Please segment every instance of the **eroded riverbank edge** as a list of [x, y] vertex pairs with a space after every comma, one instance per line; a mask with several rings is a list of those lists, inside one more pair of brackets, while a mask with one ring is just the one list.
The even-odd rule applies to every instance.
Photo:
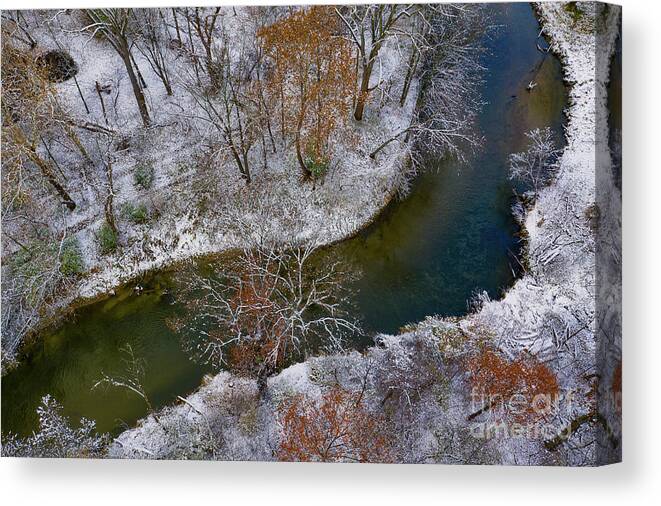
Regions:
[[[241, 416], [223, 418], [224, 450], [213, 458], [233, 460], [273, 460], [279, 429], [275, 408], [282, 399], [295, 394], [320, 398], [330, 373], [345, 385], [359, 385], [361, 372], [371, 363], [386, 363], [393, 358], [405, 362], [416, 358], [415, 349], [421, 345], [448, 346], [447, 353], [452, 355], [453, 345], [446, 340], [451, 335], [476, 339], [475, 329], [487, 325], [493, 332], [493, 343], [505, 353], [513, 356], [524, 349], [553, 365], [563, 389], [582, 388], [580, 375], [596, 369], [599, 343], [596, 338], [594, 278], [595, 274], [595, 231], [591, 228], [589, 211], [595, 204], [596, 157], [611, 159], [603, 143], [597, 142], [607, 127], [606, 105], [600, 90], [608, 84], [608, 65], [598, 64], [610, 60], [618, 30], [619, 8], [611, 7], [603, 20], [604, 28], [598, 45], [594, 33], [577, 33], [571, 15], [561, 4], [546, 3], [535, 6], [553, 51], [561, 60], [570, 95], [565, 132], [567, 143], [560, 160], [560, 168], [556, 181], [541, 192], [537, 201], [526, 215], [524, 227], [528, 235], [528, 271], [499, 301], [485, 301], [480, 310], [463, 318], [447, 319], [429, 317], [398, 336], [380, 336], [380, 344], [364, 352], [313, 358], [288, 368], [269, 380], [270, 399], [253, 406], [258, 427], [248, 427]], [[228, 399], [254, 396], [257, 388], [253, 381], [223, 372], [208, 380], [181, 404], [163, 409], [158, 417], [176, 431], [166, 430], [151, 417], [144, 418], [137, 427], [121, 434], [110, 449], [110, 456], [124, 458], [170, 458], [183, 455], [190, 457], [203, 450], [209, 420]], [[428, 406], [410, 422], [408, 434], [397, 434], [399, 444], [407, 447], [410, 462], [445, 461], [422, 458], [434, 454], [438, 431], [460, 434], [466, 433], [468, 405], [466, 377], [454, 377], [449, 386], [446, 407]], [[480, 445], [480, 458], [473, 463], [521, 464], [552, 464], [581, 465], [570, 452], [551, 452], [544, 448], [543, 440], [510, 439]], [[559, 318], [568, 328], [580, 328], [572, 335], [576, 354], [572, 359], [558, 354], [552, 333], [545, 327], [550, 317]], [[592, 465], [617, 460], [617, 455], [600, 450], [599, 443], [587, 462]], [[617, 215], [618, 198], [614, 198], [602, 214], [607, 227], [614, 226], [609, 218]], [[565, 230], [575, 241], [562, 248], [555, 248], [558, 230]], [[474, 450], [473, 442], [459, 437], [457, 451]], [[614, 413], [603, 413], [611, 430], [616, 430], [617, 419]], [[586, 314], [587, 327], [573, 312], [576, 308]], [[384, 385], [373, 381], [368, 388], [376, 392]], [[561, 201], [573, 203], [570, 209], [557, 206]], [[579, 415], [580, 405], [568, 417]], [[383, 409], [373, 400], [373, 409]], [[562, 420], [555, 420], [560, 431]]]

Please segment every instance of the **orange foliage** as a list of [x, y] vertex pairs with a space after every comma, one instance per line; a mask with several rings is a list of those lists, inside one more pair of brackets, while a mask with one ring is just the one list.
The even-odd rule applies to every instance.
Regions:
[[257, 279], [254, 275], [243, 279], [235, 292], [228, 302], [231, 309], [232, 313], [238, 315], [232, 325], [232, 331], [239, 332], [252, 336], [258, 336], [266, 331], [273, 313], [275, 309], [274, 304], [269, 298], [271, 289], [263, 279]]
[[246, 341], [233, 345], [229, 351], [229, 364], [233, 372], [239, 375], [248, 376], [253, 376], [259, 374], [262, 365], [266, 362], [268, 372], [283, 365], [284, 355], [277, 350], [275, 341], [271, 339], [266, 339], [262, 341]]
[[368, 413], [362, 405], [360, 395], [348, 392], [338, 387], [334, 388], [324, 393], [319, 403], [300, 395], [295, 397], [279, 409], [280, 420], [283, 431], [278, 457], [282, 461], [361, 462], [392, 462], [391, 441], [384, 419], [380, 416]]
[[295, 12], [290, 16], [262, 29], [258, 33], [266, 55], [275, 64], [268, 83], [270, 95], [280, 101], [282, 131], [295, 135], [297, 157], [304, 172], [309, 172], [304, 157], [313, 157], [319, 162], [329, 157], [329, 138], [336, 129], [348, 116], [354, 82], [352, 46], [340, 35], [340, 22], [333, 8], [328, 6], [313, 6]]
[[[552, 399], [557, 398], [559, 387], [555, 374], [545, 365], [529, 354], [520, 354], [516, 359], [511, 361], [506, 359], [491, 349], [485, 348], [468, 360], [467, 367], [473, 388], [484, 399], [485, 405], [492, 409], [499, 403], [507, 410], [511, 411], [517, 421], [521, 421], [537, 417], [544, 414], [548, 411]], [[516, 409], [511, 408], [516, 402]]]
[[237, 373], [254, 374], [265, 361], [270, 368], [280, 366], [286, 351], [284, 347], [287, 341], [283, 339], [286, 325], [280, 314], [278, 306], [270, 297], [273, 287], [264, 279], [247, 275], [228, 302], [235, 319], [231, 326], [233, 332], [250, 338], [234, 345], [230, 350], [230, 364]]

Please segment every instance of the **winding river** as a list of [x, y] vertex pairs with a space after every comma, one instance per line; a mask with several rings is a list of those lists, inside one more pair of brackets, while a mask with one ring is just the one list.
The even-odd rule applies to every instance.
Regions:
[[[376, 222], [354, 238], [327, 249], [323, 254], [343, 260], [361, 275], [353, 284], [354, 302], [366, 333], [351, 344], [359, 349], [369, 345], [375, 332], [395, 333], [405, 324], [421, 320], [427, 315], [462, 315], [473, 293], [484, 290], [495, 299], [512, 284], [517, 273], [518, 231], [511, 214], [513, 187], [507, 176], [507, 155], [524, 147], [524, 133], [532, 128], [551, 126], [562, 143], [562, 113], [566, 100], [560, 64], [553, 56], [537, 50], [539, 25], [530, 6], [524, 3], [491, 4], [499, 29], [486, 42], [490, 50], [483, 63], [487, 70], [482, 93], [486, 104], [477, 124], [485, 141], [476, 154], [465, 164], [444, 160], [433, 161], [415, 181], [411, 194], [404, 200], [391, 203]], [[119, 390], [89, 390], [103, 373], [121, 373], [123, 368], [121, 348], [129, 343], [146, 364], [145, 388], [156, 408], [196, 389], [209, 369], [190, 360], [180, 347], [180, 339], [165, 325], [165, 319], [184, 310], [176, 299], [176, 271], [164, 270], [139, 281], [144, 290], [137, 296], [133, 285], [118, 289], [114, 296], [77, 310], [73, 318], [55, 331], [47, 332], [24, 350], [20, 366], [2, 378], [2, 431], [25, 435], [37, 428], [36, 408], [42, 396], [50, 392], [64, 407], [64, 414], [78, 420], [82, 415], [96, 421], [99, 430], [117, 433], [147, 413], [142, 399]], [[530, 93], [526, 88], [530, 81], [538, 83]]]

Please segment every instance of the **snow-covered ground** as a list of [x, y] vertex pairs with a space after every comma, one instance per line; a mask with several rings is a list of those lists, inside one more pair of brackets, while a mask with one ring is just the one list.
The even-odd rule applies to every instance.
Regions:
[[[566, 402], [554, 423], [564, 427], [581, 414], [595, 410], [590, 394], [597, 381], [599, 412], [604, 415], [600, 400], [608, 396], [620, 350], [616, 343], [611, 344], [608, 366], [600, 358], [600, 346], [606, 338], [606, 330], [597, 310], [604, 294], [598, 290], [605, 285], [598, 279], [612, 269], [609, 279], [614, 279], [620, 267], [618, 250], [608, 264], [600, 255], [602, 237], [609, 237], [613, 248], [622, 248], [612, 234], [620, 227], [621, 196], [612, 178], [608, 140], [607, 86], [609, 77], [610, 60], [618, 33], [619, 6], [611, 6], [607, 12], [595, 11], [596, 5], [588, 3], [580, 7], [594, 13], [575, 20], [565, 3], [539, 3], [537, 8], [552, 49], [562, 61], [565, 81], [569, 88], [569, 104], [565, 134], [567, 145], [560, 158], [557, 178], [553, 185], [541, 192], [536, 203], [526, 216], [525, 229], [528, 234], [528, 271], [501, 300], [486, 303], [475, 319], [489, 323], [497, 330], [499, 347], [513, 355], [521, 351], [530, 352], [553, 367], [565, 392], [575, 391], [583, 401]], [[621, 449], [614, 450], [601, 432], [604, 426], [597, 424], [575, 433], [568, 446], [567, 463], [576, 465], [583, 463], [572, 458], [587, 458], [581, 450], [572, 455], [571, 445], [580, 446], [598, 438], [586, 463], [610, 462]], [[609, 418], [608, 431], [619, 432], [617, 414]], [[612, 309], [620, 310], [616, 301]], [[504, 452], [512, 458], [517, 454]]]
[[[430, 317], [400, 336], [381, 336], [379, 344], [366, 352], [314, 358], [291, 367], [269, 380], [269, 398], [259, 403], [254, 382], [221, 373], [180, 404], [166, 408], [159, 414], [160, 424], [151, 416], [118, 437], [109, 452], [112, 457], [145, 458], [209, 457], [225, 459], [273, 459], [280, 428], [276, 414], [281, 400], [297, 393], [318, 398], [326, 377], [345, 388], [358, 388], [366, 367], [375, 368], [364, 394], [369, 411], [382, 412], [392, 401], [390, 390], [416, 395], [415, 409], [399, 406], [406, 419], [394, 436], [400, 461], [413, 462], [592, 465], [619, 461], [621, 453], [619, 413], [610, 401], [616, 367], [621, 359], [619, 337], [620, 199], [620, 194], [612, 179], [608, 146], [608, 116], [606, 97], [610, 57], [617, 37], [620, 8], [612, 5], [605, 11], [596, 10], [596, 4], [582, 4], [579, 18], [561, 3], [544, 3], [536, 5], [546, 35], [562, 63], [569, 92], [565, 145], [555, 182], [541, 191], [535, 204], [527, 212], [524, 225], [528, 235], [528, 270], [500, 301], [485, 301], [477, 312], [456, 321]], [[471, 435], [480, 424], [489, 422], [488, 412], [467, 422], [471, 410], [468, 379], [460, 367], [462, 349], [485, 336], [484, 328], [493, 345], [512, 357], [525, 353], [535, 356], [557, 374], [562, 393], [559, 408], [544, 420], [548, 432], [531, 437], [509, 437], [485, 440]], [[550, 438], [575, 422], [567, 442], [552, 450], [543, 446]], [[446, 380], [430, 380], [422, 372], [431, 368]], [[223, 443], [210, 444], [209, 439], [224, 433]], [[351, 230], [335, 224], [327, 233], [337, 237], [331, 230]]]

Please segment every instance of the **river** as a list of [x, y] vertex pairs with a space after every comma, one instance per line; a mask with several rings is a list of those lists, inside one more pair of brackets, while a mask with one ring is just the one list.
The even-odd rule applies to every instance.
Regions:
[[[461, 315], [467, 311], [467, 302], [475, 292], [484, 290], [495, 299], [515, 281], [519, 248], [517, 226], [512, 217], [513, 186], [507, 175], [507, 155], [524, 147], [524, 133], [532, 128], [550, 126], [562, 143], [563, 109], [567, 100], [560, 65], [554, 55], [541, 53], [536, 47], [539, 25], [529, 4], [491, 4], [499, 29], [485, 42], [490, 49], [483, 62], [487, 69], [482, 94], [485, 104], [477, 126], [485, 140], [479, 151], [464, 164], [446, 160], [433, 161], [416, 180], [408, 198], [390, 204], [375, 223], [352, 239], [329, 248], [322, 254], [340, 259], [361, 275], [353, 283], [354, 305], [366, 331], [349, 344], [359, 349], [369, 345], [375, 332], [394, 333], [408, 323], [419, 321], [428, 315]], [[115, 295], [77, 310], [71, 319], [54, 331], [46, 332], [24, 350], [19, 366], [2, 378], [2, 431], [26, 435], [38, 427], [35, 410], [44, 394], [50, 393], [63, 405], [64, 414], [78, 420], [82, 415], [96, 421], [99, 430], [117, 433], [147, 414], [143, 400], [120, 390], [89, 390], [103, 373], [116, 374], [124, 370], [121, 348], [128, 343], [145, 362], [145, 387], [153, 405], [160, 407], [197, 388], [210, 369], [189, 359], [180, 344], [180, 338], [167, 327], [164, 320], [184, 310], [178, 301], [175, 281], [181, 272], [165, 270], [138, 281], [144, 289], [138, 296], [133, 284], [116, 290]], [[530, 80], [538, 83], [531, 93], [526, 88]]]

